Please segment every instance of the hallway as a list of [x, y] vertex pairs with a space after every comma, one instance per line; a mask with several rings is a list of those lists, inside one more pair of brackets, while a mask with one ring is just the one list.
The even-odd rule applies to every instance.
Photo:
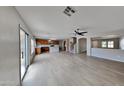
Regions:
[[47, 53], [35, 56], [34, 62], [29, 68], [25, 77], [23, 81], [23, 85], [26, 86], [33, 86], [37, 85], [44, 86], [55, 86], [59, 85], [60, 86], [64, 86], [89, 85], [124, 85], [124, 63], [111, 61], [107, 60], [99, 59], [100, 58], [89, 57], [85, 55], [81, 54], [70, 54], [65, 52], [62, 52], [58, 53]]

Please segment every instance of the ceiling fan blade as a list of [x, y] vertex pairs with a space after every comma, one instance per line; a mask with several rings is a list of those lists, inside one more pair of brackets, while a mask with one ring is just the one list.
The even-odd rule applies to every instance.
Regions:
[[84, 36], [84, 33], [80, 34], [83, 36]]
[[78, 33], [76, 30], [73, 32]]
[[89, 33], [87, 32], [79, 32], [84, 34], [85, 33]]

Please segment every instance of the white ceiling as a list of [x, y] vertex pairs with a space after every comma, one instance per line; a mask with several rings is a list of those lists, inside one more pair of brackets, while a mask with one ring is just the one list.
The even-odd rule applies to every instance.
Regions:
[[63, 12], [66, 7], [64, 6], [17, 6], [16, 8], [24, 20], [25, 22], [31, 30], [34, 35], [35, 36], [41, 38], [51, 38], [62, 39], [67, 38], [73, 35], [73, 31], [78, 28], [84, 29], [84, 31], [88, 31], [88, 34], [86, 35], [94, 36], [92, 35], [96, 35], [99, 33], [118, 31], [124, 32], [124, 7], [118, 6], [120, 7], [115, 6], [111, 7], [103, 6], [74, 6], [72, 7], [76, 9], [76, 13], [70, 17], [66, 16]]

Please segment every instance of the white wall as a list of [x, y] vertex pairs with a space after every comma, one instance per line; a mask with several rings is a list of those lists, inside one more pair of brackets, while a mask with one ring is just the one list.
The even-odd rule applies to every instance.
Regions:
[[90, 56], [91, 54], [91, 38], [89, 37], [87, 37], [87, 55]]
[[124, 50], [118, 49], [106, 49], [96, 48], [92, 48], [91, 51], [91, 55], [96, 57], [108, 59], [118, 61], [124, 62]]
[[120, 40], [120, 49], [124, 50], [124, 37], [121, 37]]
[[25, 31], [29, 31], [28, 30], [25, 26], [25, 25], [16, 11], [14, 7], [0, 7], [0, 85], [18, 85], [20, 84], [19, 69], [19, 32], [18, 25], [21, 24], [25, 30]]
[[79, 39], [80, 38], [76, 37], [76, 53], [79, 53]]
[[69, 39], [67, 39], [66, 42], [66, 52], [69, 52]]

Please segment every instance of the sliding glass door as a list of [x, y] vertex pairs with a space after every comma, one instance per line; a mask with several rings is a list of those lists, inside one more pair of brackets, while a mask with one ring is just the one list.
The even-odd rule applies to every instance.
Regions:
[[28, 35], [24, 30], [20, 29], [20, 54], [21, 58], [20, 56], [21, 60], [21, 65], [20, 63], [21, 69], [21, 80], [22, 80], [24, 76], [28, 66]]

